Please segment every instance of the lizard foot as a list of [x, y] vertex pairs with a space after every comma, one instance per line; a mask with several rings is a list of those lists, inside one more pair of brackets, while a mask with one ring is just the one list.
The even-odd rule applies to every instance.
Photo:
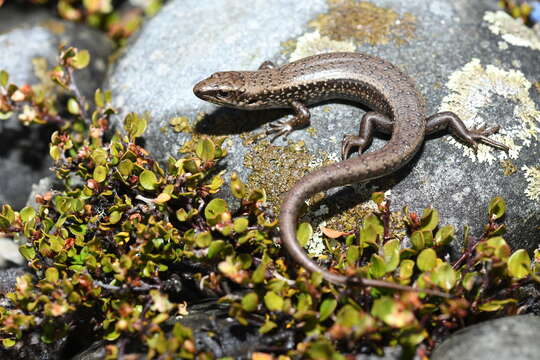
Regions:
[[360, 153], [361, 152], [362, 152], [366, 146], [366, 140], [362, 137], [354, 135], [345, 135], [342, 142], [341, 153], [342, 159], [345, 159], [349, 157], [352, 148], [354, 147], [358, 147]]
[[508, 152], [510, 148], [504, 144], [487, 137], [498, 132], [500, 128], [499, 126], [485, 127], [487, 126], [483, 126], [475, 128], [469, 129], [467, 135], [462, 139], [467, 143], [474, 148], [475, 151], [477, 151], [478, 143], [483, 143], [502, 150]]
[[286, 139], [290, 133], [294, 130], [292, 125], [287, 121], [283, 120], [281, 120], [274, 123], [270, 123], [269, 128], [266, 132], [266, 136], [274, 134], [270, 141], [272, 143], [278, 138], [282, 136], [284, 136]]

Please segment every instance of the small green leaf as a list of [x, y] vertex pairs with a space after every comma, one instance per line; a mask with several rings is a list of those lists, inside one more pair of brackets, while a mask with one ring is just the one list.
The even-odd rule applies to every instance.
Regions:
[[478, 309], [482, 311], [489, 312], [501, 310], [501, 309], [505, 307], [503, 306], [510, 303], [515, 303], [518, 301], [515, 299], [513, 299], [509, 298], [511, 299], [497, 300], [493, 300], [478, 306]]
[[103, 182], [106, 179], [108, 171], [106, 167], [102, 165], [98, 165], [100, 166], [96, 166], [93, 172], [93, 179], [99, 183]]
[[59, 278], [59, 273], [57, 269], [53, 267], [50, 267], [46, 269], [45, 274], [45, 279], [50, 282], [53, 283], [57, 282]]
[[380, 278], [384, 276], [386, 272], [386, 266], [383, 258], [378, 255], [374, 254], [373, 254], [371, 258], [369, 269], [370, 274], [375, 278]]
[[531, 266], [531, 260], [526, 250], [522, 249], [519, 249], [511, 255], [508, 261], [508, 271], [511, 276], [517, 279], [521, 279], [529, 275]]
[[118, 165], [118, 170], [122, 176], [130, 176], [133, 169], [134, 166], [132, 161], [128, 159], [123, 159]]
[[100, 108], [104, 107], [105, 103], [105, 100], [103, 92], [98, 87], [95, 92], [94, 99], [95, 103], [98, 108]]
[[215, 198], [210, 201], [205, 208], [204, 213], [205, 217], [207, 221], [211, 222], [217, 218], [219, 216], [224, 213], [228, 211], [228, 206], [226, 201], [222, 199], [218, 198]]
[[437, 210], [432, 208], [425, 208], [421, 220], [420, 229], [426, 231], [432, 231], [437, 227], [439, 220], [439, 214]]
[[437, 255], [435, 251], [431, 248], [427, 248], [427, 249], [422, 250], [417, 259], [417, 265], [420, 270], [425, 271], [429, 271], [433, 269], [436, 265], [437, 261]]
[[490, 217], [491, 218], [495, 220], [501, 218], [504, 214], [506, 210], [506, 208], [505, 201], [500, 197], [494, 197], [490, 202], [488, 206], [488, 213]]
[[153, 190], [155, 189], [158, 182], [156, 175], [151, 171], [149, 170], [145, 170], [140, 174], [139, 178], [139, 182], [144, 189], [149, 190]]
[[80, 107], [78, 101], [73, 98], [69, 98], [67, 105], [68, 112], [71, 114], [76, 115], [80, 114]]
[[273, 291], [269, 291], [265, 294], [264, 299], [264, 301], [267, 308], [271, 311], [282, 311], [284, 303], [284, 302], [283, 298], [274, 292]]
[[382, 203], [385, 199], [385, 197], [384, 192], [373, 192], [371, 195], [371, 200], [377, 204], [378, 205]]
[[33, 246], [28, 244], [24, 244], [19, 247], [19, 251], [24, 258], [29, 261], [35, 258], [36, 254], [36, 252]]
[[51, 158], [55, 161], [58, 161], [60, 158], [62, 152], [59, 146], [55, 145], [49, 147], [49, 154]]
[[322, 322], [328, 318], [335, 310], [337, 306], [337, 300], [334, 298], [327, 298], [321, 303], [319, 311], [319, 320]]
[[412, 277], [414, 269], [414, 265], [415, 265], [414, 261], [409, 259], [406, 259], [401, 262], [400, 266], [399, 275], [400, 279], [409, 279]]
[[396, 239], [386, 242], [383, 247], [384, 259], [386, 268], [385, 270], [387, 273], [395, 270], [399, 264], [400, 258], [400, 242]]
[[133, 113], [129, 113], [124, 120], [124, 127], [129, 137], [132, 141], [136, 138], [141, 136], [145, 131], [147, 126], [147, 122], [146, 115], [141, 117], [137, 114]]
[[455, 285], [457, 280], [457, 276], [456, 272], [452, 269], [451, 265], [447, 263], [443, 263], [442, 265], [436, 267], [432, 275], [432, 279], [436, 285], [448, 291], [452, 289]]
[[26, 223], [30, 221], [35, 217], [36, 213], [33, 207], [29, 206], [25, 206], [20, 212], [20, 215], [23, 222]]
[[90, 60], [90, 55], [88, 51], [86, 50], [81, 50], [77, 52], [77, 53], [72, 59], [72, 64], [74, 68], [79, 69], [79, 70], [84, 68], [89, 64]]
[[212, 241], [212, 236], [210, 232], [209, 231], [205, 231], [205, 232], [198, 233], [195, 238], [195, 242], [198, 247], [203, 248], [209, 247]]
[[249, 224], [249, 220], [247, 218], [243, 217], [239, 217], [234, 220], [234, 223], [233, 228], [236, 233], [241, 233], [245, 232]]
[[215, 145], [211, 139], [207, 137], [202, 138], [197, 144], [196, 149], [196, 154], [201, 160], [206, 161], [210, 161], [214, 160], [215, 156]]
[[358, 260], [360, 256], [360, 250], [359, 246], [352, 245], [354, 246], [348, 246], [346, 258], [347, 258], [347, 263], [352, 266], [355, 265]]
[[3, 340], [2, 338], [2, 344], [5, 348], [9, 348], [15, 345], [16, 343], [16, 341], [8, 338], [4, 338]]
[[121, 333], [116, 331], [112, 331], [108, 333], [104, 336], [104, 339], [109, 341], [113, 341], [119, 338], [121, 334]]
[[382, 297], [374, 301], [371, 312], [373, 316], [377, 317], [389, 325], [397, 328], [401, 328], [411, 324], [415, 321], [415, 317], [413, 313], [405, 308], [395, 300], [387, 296]]
[[410, 240], [415, 250], [421, 250], [425, 248], [424, 232], [422, 231], [417, 230], [412, 233], [410, 237]]
[[311, 238], [313, 234], [313, 230], [311, 225], [306, 222], [302, 222], [298, 227], [297, 231], [296, 236], [300, 245], [300, 246], [305, 247]]
[[250, 292], [243, 297], [241, 302], [243, 310], [250, 312], [256, 311], [258, 306], [259, 300], [257, 294], [254, 292]]
[[218, 255], [221, 251], [221, 250], [225, 248], [225, 242], [222, 240], [215, 240], [217, 241], [212, 241], [209, 247], [208, 248], [208, 258], [211, 259], [212, 259]]
[[434, 243], [438, 246], [442, 246], [447, 245], [451, 242], [454, 235], [454, 227], [450, 225], [446, 225], [438, 230], [434, 238]]
[[6, 71], [2, 70], [0, 72], [0, 86], [5, 87], [7, 86], [9, 79], [9, 75]]
[[277, 324], [268, 319], [267, 319], [263, 325], [259, 328], [259, 332], [260, 334], [264, 334], [272, 330], [277, 327]]

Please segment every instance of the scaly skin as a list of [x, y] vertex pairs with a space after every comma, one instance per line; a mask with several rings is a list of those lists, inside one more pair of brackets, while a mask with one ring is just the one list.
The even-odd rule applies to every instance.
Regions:
[[495, 132], [498, 128], [471, 130], [466, 129], [461, 120], [451, 112], [436, 114], [426, 119], [424, 103], [412, 80], [392, 64], [380, 58], [358, 53], [330, 53], [305, 58], [277, 68], [271, 62], [265, 62], [258, 71], [238, 71], [218, 72], [194, 86], [194, 92], [199, 98], [221, 105], [243, 109], [292, 108], [296, 115], [292, 120], [271, 125], [270, 134], [286, 135], [296, 128], [309, 124], [309, 111], [307, 105], [331, 99], [346, 99], [362, 103], [374, 111], [365, 114], [361, 122], [359, 136], [349, 135], [345, 137], [341, 154], [346, 159], [352, 147], [358, 147], [360, 152], [369, 146], [375, 129], [393, 134], [386, 145], [379, 150], [323, 167], [302, 178], [286, 195], [281, 207], [280, 220], [280, 230], [283, 243], [293, 258], [309, 271], [321, 273], [326, 280], [336, 284], [358, 284], [404, 290], [420, 291], [441, 296], [448, 295], [434, 290], [414, 288], [380, 280], [353, 278], [324, 270], [310, 258], [296, 240], [296, 224], [300, 210], [306, 199], [318, 192], [334, 187], [375, 179], [394, 172], [409, 162], [420, 148], [426, 134], [449, 128], [453, 134], [469, 145], [476, 148], [478, 140], [507, 151], [507, 147], [486, 137]]

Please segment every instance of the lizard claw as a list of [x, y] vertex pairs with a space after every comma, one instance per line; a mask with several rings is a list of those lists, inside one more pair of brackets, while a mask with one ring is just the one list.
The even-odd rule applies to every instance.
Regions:
[[267, 136], [272, 134], [276, 134], [271, 138], [270, 142], [272, 143], [278, 138], [282, 136], [286, 137], [287, 138], [289, 134], [293, 131], [293, 127], [286, 121], [282, 120], [278, 121], [279, 122], [269, 124], [269, 128], [266, 132]]
[[470, 138], [466, 141], [474, 148], [475, 154], [478, 149], [478, 143], [483, 143], [502, 150], [508, 153], [509, 149], [509, 146], [489, 138], [487, 137], [498, 132], [500, 128], [499, 126], [486, 127], [485, 125], [480, 127], [474, 128], [469, 130], [469, 134]]
[[341, 153], [342, 159], [346, 159], [348, 158], [352, 148], [354, 147], [358, 147], [359, 149], [359, 153], [363, 151], [366, 145], [365, 139], [359, 136], [353, 135], [345, 135], [342, 142]]

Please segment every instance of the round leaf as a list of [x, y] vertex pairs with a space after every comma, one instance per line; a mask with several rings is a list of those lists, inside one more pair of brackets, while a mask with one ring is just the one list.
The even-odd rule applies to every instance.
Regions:
[[433, 269], [436, 265], [437, 257], [436, 251], [431, 248], [427, 248], [422, 251], [419, 255], [417, 259], [417, 265], [420, 270], [425, 271], [429, 271]]
[[147, 190], [153, 190], [155, 189], [158, 182], [156, 175], [151, 171], [149, 170], [145, 170], [140, 174], [139, 179], [139, 181], [142, 187]]
[[271, 311], [281, 311], [283, 308], [284, 302], [283, 298], [274, 292], [272, 291], [268, 291], [264, 297], [265, 306]]
[[524, 278], [530, 274], [531, 261], [529, 256], [527, 252], [523, 249], [519, 249], [511, 255], [508, 261], [508, 271], [511, 276], [517, 279]]
[[88, 51], [86, 50], [80, 50], [72, 59], [72, 64], [74, 68], [78, 69], [82, 69], [86, 67], [89, 64], [90, 60], [90, 55]]
[[100, 166], [96, 166], [93, 172], [93, 179], [99, 183], [103, 182], [106, 178], [107, 176], [107, 172], [108, 172], [106, 167], [102, 165], [98, 165]]
[[253, 292], [246, 294], [242, 299], [241, 303], [244, 310], [250, 312], [257, 310], [259, 300], [257, 294]]
[[36, 213], [33, 207], [29, 206], [25, 206], [20, 212], [20, 214], [22, 221], [26, 223], [30, 221], [34, 218]]

